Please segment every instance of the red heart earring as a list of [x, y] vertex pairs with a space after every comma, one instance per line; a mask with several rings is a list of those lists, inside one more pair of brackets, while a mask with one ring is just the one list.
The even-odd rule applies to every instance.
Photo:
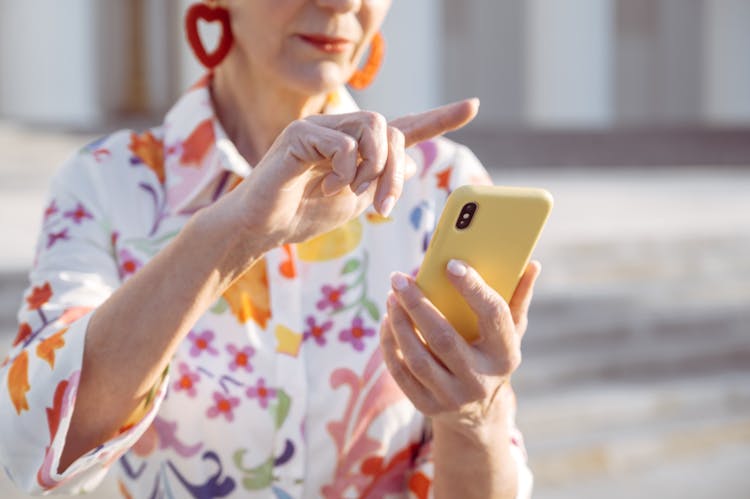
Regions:
[[[185, 26], [187, 38], [190, 45], [197, 58], [204, 66], [210, 70], [220, 64], [229, 52], [233, 44], [233, 35], [231, 30], [229, 12], [224, 8], [203, 3], [196, 3], [189, 8], [186, 15]], [[221, 34], [217, 48], [211, 53], [207, 52], [200, 37], [198, 30], [198, 21], [200, 20], [207, 22], [213, 22], [218, 21], [221, 25]]]

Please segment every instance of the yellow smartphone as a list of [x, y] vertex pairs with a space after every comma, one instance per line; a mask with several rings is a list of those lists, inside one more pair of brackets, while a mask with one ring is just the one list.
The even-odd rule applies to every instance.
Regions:
[[448, 279], [446, 275], [446, 265], [452, 259], [459, 259], [473, 267], [490, 286], [509, 302], [527, 265], [553, 204], [552, 196], [547, 190], [534, 188], [494, 186], [474, 186], [468, 185], [457, 188], [449, 196], [415, 281], [427, 298], [438, 308], [457, 331], [469, 342], [479, 337], [476, 315]]

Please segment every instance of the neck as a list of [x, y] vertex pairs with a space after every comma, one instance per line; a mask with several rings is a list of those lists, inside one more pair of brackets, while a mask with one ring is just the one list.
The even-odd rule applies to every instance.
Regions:
[[327, 94], [308, 95], [278, 85], [253, 72], [245, 65], [232, 64], [228, 61], [215, 71], [211, 90], [217, 116], [228, 136], [249, 164], [256, 165], [286, 126], [293, 121], [322, 111], [325, 105]]

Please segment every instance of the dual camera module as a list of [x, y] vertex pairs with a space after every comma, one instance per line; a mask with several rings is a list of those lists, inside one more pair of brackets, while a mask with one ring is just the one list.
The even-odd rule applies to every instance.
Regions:
[[459, 230], [464, 230], [470, 225], [475, 213], [477, 208], [477, 204], [473, 202], [465, 203], [460, 212], [457, 220], [454, 226]]

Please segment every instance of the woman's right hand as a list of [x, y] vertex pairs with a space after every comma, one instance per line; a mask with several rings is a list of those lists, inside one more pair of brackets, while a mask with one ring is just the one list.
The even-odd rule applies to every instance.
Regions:
[[249, 237], [264, 239], [266, 249], [289, 243], [300, 242], [329, 231], [358, 216], [372, 203], [383, 216], [388, 215], [401, 194], [404, 181], [414, 174], [414, 166], [405, 153], [406, 147], [461, 127], [473, 119], [478, 112], [478, 100], [472, 99], [451, 104], [422, 113], [399, 118], [388, 124], [380, 114], [364, 111], [338, 115], [316, 115], [292, 122], [277, 138], [269, 150], [247, 178], [218, 204], [230, 211], [236, 226]]

